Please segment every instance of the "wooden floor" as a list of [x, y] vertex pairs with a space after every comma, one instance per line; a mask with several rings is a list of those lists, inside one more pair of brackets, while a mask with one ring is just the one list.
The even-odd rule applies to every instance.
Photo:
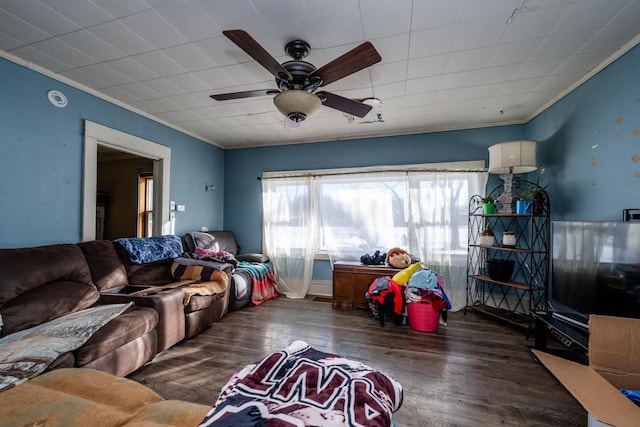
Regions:
[[303, 340], [319, 350], [358, 360], [389, 374], [402, 384], [404, 392], [403, 406], [393, 415], [397, 427], [411, 426], [587, 426], [587, 414], [570, 394], [533, 358], [525, 342], [525, 333], [475, 313], [449, 313], [448, 326], [439, 328], [438, 333], [422, 333], [405, 326], [388, 325], [381, 327], [364, 311], [333, 310], [330, 303], [310, 300], [291, 300], [281, 297], [256, 307], [249, 307], [228, 314], [220, 321], [194, 338], [163, 352], [151, 363], [129, 377], [150, 387], [167, 399], [180, 399], [210, 405], [214, 403], [221, 388], [233, 373], [273, 351], [282, 349], [295, 340]]

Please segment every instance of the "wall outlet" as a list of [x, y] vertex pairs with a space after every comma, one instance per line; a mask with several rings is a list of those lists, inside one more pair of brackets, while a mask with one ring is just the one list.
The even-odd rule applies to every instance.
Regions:
[[175, 212], [170, 212], [169, 217], [170, 221], [173, 221], [171, 222], [175, 221]]
[[180, 212], [184, 212], [186, 210], [186, 206], [184, 205], [178, 204], [176, 207], [177, 211]]
[[175, 201], [170, 201], [170, 210], [174, 210], [176, 209], [176, 205]]
[[206, 232], [209, 231], [208, 227], [204, 226], [202, 226], [201, 229], [202, 232]]

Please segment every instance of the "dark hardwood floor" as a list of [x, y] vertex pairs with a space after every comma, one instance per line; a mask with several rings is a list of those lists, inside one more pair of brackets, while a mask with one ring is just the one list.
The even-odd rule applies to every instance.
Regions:
[[333, 310], [330, 303], [308, 299], [292, 300], [281, 297], [256, 307], [249, 307], [228, 314], [219, 322], [197, 336], [161, 353], [149, 364], [129, 377], [150, 387], [167, 399], [180, 399], [210, 405], [214, 403], [221, 388], [233, 373], [297, 339], [303, 340], [319, 350], [354, 359], [386, 372], [402, 384], [404, 391], [404, 403], [393, 419], [397, 426], [587, 426], [587, 413], [552, 375], [534, 360], [526, 343], [524, 332], [472, 312], [449, 313], [448, 326], [439, 328], [438, 333], [422, 333], [405, 326], [388, 325], [381, 327], [364, 311]]

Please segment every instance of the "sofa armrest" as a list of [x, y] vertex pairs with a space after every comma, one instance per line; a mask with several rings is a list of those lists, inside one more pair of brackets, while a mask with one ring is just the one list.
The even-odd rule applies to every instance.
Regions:
[[266, 263], [268, 263], [270, 260], [267, 256], [263, 254], [253, 253], [245, 253], [243, 254], [239, 254], [235, 256], [236, 259], [241, 262]]
[[185, 338], [185, 319], [183, 299], [185, 295], [181, 289], [172, 289], [150, 288], [143, 291], [132, 294], [123, 294], [101, 293], [101, 302], [105, 304], [112, 304], [128, 302], [130, 301], [141, 307], [149, 307], [154, 309], [158, 312], [159, 320], [157, 328], [158, 340], [158, 353], [168, 348], [181, 341]]

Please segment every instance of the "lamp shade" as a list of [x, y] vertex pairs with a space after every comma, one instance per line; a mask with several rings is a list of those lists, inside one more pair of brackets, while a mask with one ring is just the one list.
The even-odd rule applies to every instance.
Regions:
[[304, 90], [291, 89], [282, 92], [275, 96], [273, 100], [275, 105], [280, 112], [287, 117], [296, 122], [302, 121], [305, 119], [320, 107], [322, 103], [318, 96], [317, 96]]
[[518, 174], [531, 172], [537, 169], [536, 152], [537, 141], [521, 140], [519, 141], [504, 142], [489, 147], [489, 173], [496, 174]]

